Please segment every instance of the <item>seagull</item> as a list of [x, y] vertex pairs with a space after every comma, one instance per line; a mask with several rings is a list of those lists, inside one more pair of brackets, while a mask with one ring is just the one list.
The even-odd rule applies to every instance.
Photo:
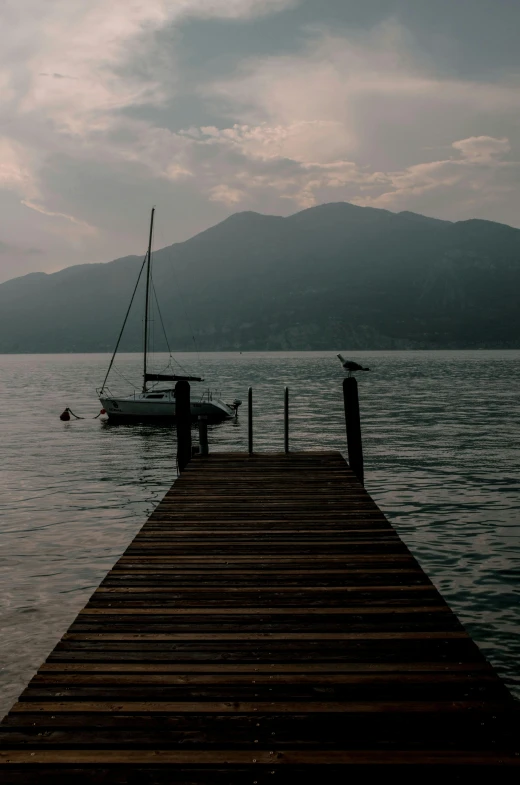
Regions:
[[340, 354], [337, 355], [343, 367], [348, 373], [349, 378], [353, 372], [358, 371], [367, 371], [371, 370], [367, 367], [364, 367], [357, 363], [353, 361], [347, 360]]

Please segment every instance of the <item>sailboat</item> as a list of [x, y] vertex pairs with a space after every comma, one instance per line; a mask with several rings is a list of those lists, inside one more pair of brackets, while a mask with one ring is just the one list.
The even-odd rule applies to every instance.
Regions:
[[[204, 382], [204, 378], [196, 376], [160, 373], [154, 373], [149, 371], [149, 342], [152, 244], [155, 210], [153, 207], [151, 214], [148, 247], [119, 336], [111, 361], [101, 388], [97, 391], [99, 399], [110, 420], [140, 421], [145, 420], [174, 419], [176, 414], [175, 390], [173, 386], [157, 388], [156, 383], [184, 381], [200, 383]], [[112, 395], [106, 383], [113, 365], [143, 270], [146, 265], [146, 274], [143, 357], [143, 378], [142, 389], [124, 397]], [[191, 415], [195, 419], [201, 416], [211, 420], [221, 420], [235, 417], [241, 402], [237, 399], [230, 405], [226, 403], [210, 389], [205, 389], [200, 396], [191, 396]]]

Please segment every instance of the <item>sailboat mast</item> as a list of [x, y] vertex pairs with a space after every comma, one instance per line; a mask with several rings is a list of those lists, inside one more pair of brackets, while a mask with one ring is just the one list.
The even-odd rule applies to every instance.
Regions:
[[155, 207], [153, 207], [151, 213], [151, 214], [148, 249], [147, 254], [147, 266], [146, 285], [145, 306], [144, 329], [143, 376], [143, 392], [146, 392], [147, 388], [146, 382], [147, 364], [148, 333], [149, 313], [149, 297], [150, 281], [151, 259], [151, 253], [153, 230]]

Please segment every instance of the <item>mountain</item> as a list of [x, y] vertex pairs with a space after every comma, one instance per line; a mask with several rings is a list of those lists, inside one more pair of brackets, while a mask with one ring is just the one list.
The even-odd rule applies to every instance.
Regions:
[[[200, 350], [230, 350], [520, 347], [520, 316], [517, 293], [520, 289], [520, 230], [494, 222], [473, 220], [451, 223], [407, 212], [398, 213], [341, 203], [316, 206], [285, 218], [249, 212], [238, 213], [189, 240], [154, 252], [153, 277], [167, 334], [174, 350], [192, 350], [194, 334]], [[104, 264], [78, 265], [50, 275], [39, 273], [8, 281], [0, 286], [0, 352], [59, 352], [112, 351], [142, 263], [142, 256], [129, 256]], [[141, 349], [143, 292], [140, 287], [121, 349]], [[153, 323], [158, 349], [165, 349], [160, 318], [156, 313]]]

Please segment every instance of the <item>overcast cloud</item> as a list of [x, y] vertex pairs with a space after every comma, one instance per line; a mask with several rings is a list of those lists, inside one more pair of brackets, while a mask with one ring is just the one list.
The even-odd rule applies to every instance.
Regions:
[[72, 264], [101, 261], [144, 250], [149, 208], [157, 205], [157, 245], [183, 240], [240, 209], [285, 214], [322, 202], [343, 200], [393, 210], [412, 210], [452, 221], [478, 217], [520, 226], [520, 57], [515, 36], [520, 26], [520, 2], [506, 0], [294, 0], [3, 0], [0, 9], [3, 43], [0, 60], [0, 280], [40, 270], [53, 271]]

